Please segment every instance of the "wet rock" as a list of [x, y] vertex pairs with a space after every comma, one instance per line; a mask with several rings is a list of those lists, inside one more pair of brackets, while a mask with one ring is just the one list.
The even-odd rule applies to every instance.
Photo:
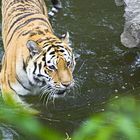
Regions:
[[[140, 47], [140, 0], [123, 0], [125, 6], [125, 11], [124, 15], [125, 19], [124, 30], [122, 34], [121, 35], [121, 43], [125, 46], [129, 48]], [[122, 0], [115, 0], [115, 2], [119, 2], [118, 3], [122, 1]]]

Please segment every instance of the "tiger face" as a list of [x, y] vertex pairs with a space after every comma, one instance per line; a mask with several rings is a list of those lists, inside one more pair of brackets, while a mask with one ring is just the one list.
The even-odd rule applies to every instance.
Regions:
[[37, 86], [40, 88], [41, 92], [52, 92], [50, 93], [56, 96], [54, 97], [65, 95], [65, 91], [70, 88], [73, 87], [74, 83], [73, 77], [73, 73], [75, 66], [75, 58], [71, 48], [69, 47], [68, 42], [68, 37], [65, 37], [65, 40], [58, 41], [58, 40], [48, 44], [42, 47], [39, 47], [35, 41], [30, 40], [27, 42], [27, 46], [29, 50], [30, 54], [30, 57], [28, 62], [27, 69], [26, 69], [29, 80], [32, 84], [32, 85]]

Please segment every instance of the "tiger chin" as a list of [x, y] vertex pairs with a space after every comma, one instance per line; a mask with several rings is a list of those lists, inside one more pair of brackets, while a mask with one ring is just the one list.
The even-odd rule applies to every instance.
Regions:
[[[55, 97], [60, 97], [65, 95], [65, 91], [69, 89], [74, 86], [73, 72], [75, 67], [75, 58], [72, 49], [69, 44], [69, 35], [68, 33], [61, 38], [58, 38], [54, 33], [51, 25], [48, 19], [48, 13], [45, 4], [44, 0], [7, 0], [9, 1], [2, 0], [2, 35], [5, 53], [3, 57], [2, 63], [2, 67], [0, 76], [2, 95], [6, 102], [9, 102], [9, 99], [15, 102], [20, 104], [24, 104], [20, 96], [36, 94], [40, 94], [42, 96], [47, 95]], [[56, 1], [54, 7], [54, 8], [59, 9], [58, 0], [52, 0], [53, 2]]]

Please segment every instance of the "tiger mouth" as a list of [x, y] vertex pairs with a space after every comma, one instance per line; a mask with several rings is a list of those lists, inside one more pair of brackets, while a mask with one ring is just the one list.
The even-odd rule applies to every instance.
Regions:
[[66, 90], [60, 90], [55, 94], [60, 95], [65, 95]]
[[51, 96], [54, 98], [60, 98], [65, 96], [66, 94], [66, 90], [60, 90], [58, 91], [54, 94]]

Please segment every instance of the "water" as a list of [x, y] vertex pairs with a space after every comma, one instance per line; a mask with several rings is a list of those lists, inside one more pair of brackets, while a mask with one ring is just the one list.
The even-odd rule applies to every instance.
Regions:
[[[56, 129], [64, 133], [71, 134], [75, 129], [79, 127], [84, 120], [92, 114], [105, 111], [105, 105], [112, 100], [126, 94], [131, 94], [135, 96], [139, 99], [139, 95], [135, 93], [135, 92], [139, 86], [140, 81], [139, 76], [140, 72], [139, 69], [140, 65], [137, 63], [136, 59], [138, 56], [139, 49], [128, 49], [121, 45], [120, 40], [120, 34], [122, 33], [124, 20], [123, 15], [123, 7], [116, 7], [114, 0], [85, 0], [66, 0], [62, 2], [63, 8], [59, 14], [52, 19], [52, 24], [56, 34], [62, 34], [68, 31], [70, 34], [70, 39], [72, 43], [72, 46], [75, 52], [81, 56], [77, 59], [77, 63], [76, 68], [74, 74], [79, 84], [77, 90], [73, 91], [64, 98], [56, 99], [55, 102], [49, 101], [47, 107], [42, 105], [39, 101], [39, 97], [28, 97], [27, 101], [33, 103], [35, 107], [42, 111], [42, 115], [40, 115], [40, 118], [46, 125]], [[0, 42], [1, 45], [1, 39]]]

